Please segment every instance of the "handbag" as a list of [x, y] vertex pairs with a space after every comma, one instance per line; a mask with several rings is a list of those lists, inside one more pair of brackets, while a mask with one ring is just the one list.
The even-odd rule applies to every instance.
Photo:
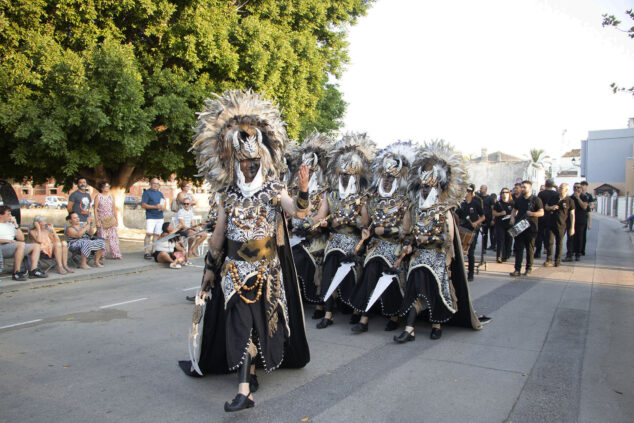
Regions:
[[101, 219], [101, 225], [103, 229], [108, 229], [117, 225], [117, 222], [114, 216], [108, 216], [108, 217]]

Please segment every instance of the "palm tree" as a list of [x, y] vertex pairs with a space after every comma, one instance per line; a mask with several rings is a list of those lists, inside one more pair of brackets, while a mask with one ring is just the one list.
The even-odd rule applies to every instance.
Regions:
[[530, 150], [530, 156], [531, 162], [540, 167], [546, 168], [546, 162], [549, 162], [550, 157], [549, 156], [544, 154], [546, 152], [542, 149], [538, 149], [534, 148]]

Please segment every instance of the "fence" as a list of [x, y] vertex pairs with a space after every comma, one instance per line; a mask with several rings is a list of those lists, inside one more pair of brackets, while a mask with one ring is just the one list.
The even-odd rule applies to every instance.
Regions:
[[617, 197], [609, 196], [601, 196], [597, 197], [597, 212], [604, 215], [615, 217], [620, 220], [624, 220], [630, 215], [634, 214], [634, 197], [630, 196], [628, 191], [626, 196]]

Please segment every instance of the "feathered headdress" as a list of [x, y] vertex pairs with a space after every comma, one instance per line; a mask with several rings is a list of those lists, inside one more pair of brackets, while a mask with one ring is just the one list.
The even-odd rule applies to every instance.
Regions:
[[289, 163], [294, 175], [296, 174], [302, 164], [304, 164], [311, 167], [311, 179], [315, 178], [316, 182], [321, 186], [325, 186], [327, 182], [325, 175], [327, 163], [327, 156], [330, 150], [334, 146], [334, 141], [327, 135], [315, 130], [309, 134], [299, 146]]
[[220, 95], [214, 94], [215, 99], [205, 99], [205, 109], [198, 114], [198, 120], [195, 130], [194, 142], [190, 150], [195, 153], [199, 176], [205, 176], [213, 190], [217, 191], [236, 183], [236, 168], [238, 161], [246, 159], [260, 159], [263, 176], [277, 178], [283, 163], [283, 157], [287, 142], [287, 136], [284, 123], [281, 118], [280, 112], [275, 104], [250, 90], [230, 90]]
[[408, 184], [408, 172], [413, 163], [416, 158], [416, 154], [418, 150], [418, 146], [410, 141], [398, 141], [381, 150], [377, 155], [372, 164], [372, 174], [373, 178], [372, 187], [378, 188], [384, 174], [389, 174], [393, 176], [397, 179], [399, 186], [398, 190], [406, 191]]
[[376, 145], [365, 133], [347, 133], [341, 140], [337, 141], [328, 154], [327, 174], [331, 188], [337, 190], [339, 182], [339, 175], [344, 174], [355, 175], [359, 188], [363, 190], [367, 188], [371, 179], [371, 163], [375, 155]]
[[423, 185], [435, 186], [438, 191], [438, 201], [450, 205], [458, 205], [463, 199], [467, 184], [467, 173], [464, 160], [449, 144], [442, 140], [436, 140], [423, 144], [409, 172], [409, 193], [412, 200], [416, 199]]

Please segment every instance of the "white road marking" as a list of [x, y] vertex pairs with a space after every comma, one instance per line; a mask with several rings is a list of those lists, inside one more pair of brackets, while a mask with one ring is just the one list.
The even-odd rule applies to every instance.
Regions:
[[106, 305], [99, 307], [101, 309], [108, 308], [116, 306], [121, 305], [147, 300], [149, 298], [139, 298], [141, 299], [137, 299], [123, 302], [107, 305]]
[[198, 289], [200, 288], [200, 286], [196, 286], [194, 287], [182, 289], [182, 291], [188, 291]]
[[187, 266], [190, 267], [203, 268], [205, 267], [201, 265], [197, 265], [191, 264]]
[[33, 320], [25, 322], [18, 323], [1, 327], [0, 326], [0, 330], [4, 329], [18, 326], [23, 325], [25, 325], [42, 321], [42, 319], [35, 319], [37, 320]]

